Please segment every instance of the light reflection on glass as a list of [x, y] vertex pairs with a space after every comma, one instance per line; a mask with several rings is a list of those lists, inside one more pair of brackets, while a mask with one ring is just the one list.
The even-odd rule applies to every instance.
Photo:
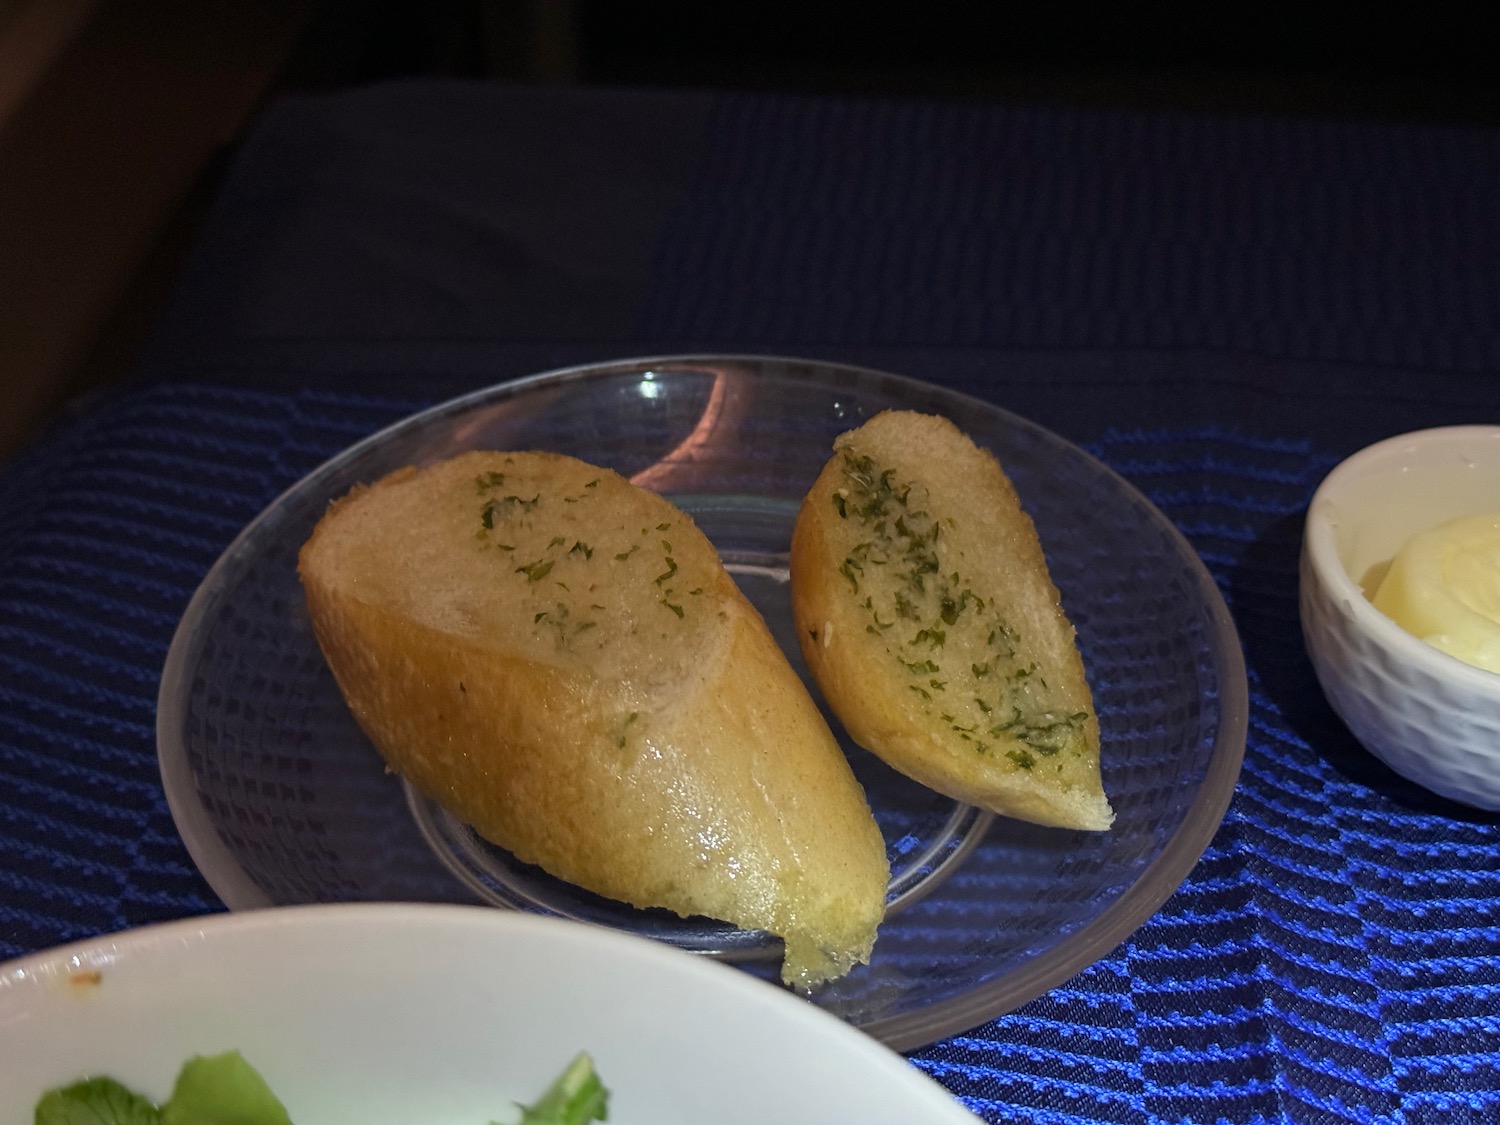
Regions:
[[[716, 443], [726, 440], [719, 430], [731, 431], [743, 403], [733, 403], [730, 392], [734, 377], [727, 372], [715, 371], [711, 388], [701, 414], [693, 428], [677, 446], [657, 461], [631, 477], [631, 481], [638, 486], [656, 491], [668, 491], [674, 476], [684, 472], [691, 478], [694, 463], [710, 453]], [[657, 382], [657, 374], [647, 371], [638, 387], [640, 393], [647, 397], [667, 391], [665, 384]], [[649, 394], [647, 380], [651, 381]]]

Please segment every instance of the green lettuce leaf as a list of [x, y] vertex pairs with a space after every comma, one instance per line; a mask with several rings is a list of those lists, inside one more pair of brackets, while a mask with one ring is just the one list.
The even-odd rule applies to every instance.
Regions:
[[[92, 1078], [47, 1092], [36, 1106], [35, 1125], [292, 1125], [288, 1113], [261, 1076], [236, 1050], [221, 1055], [192, 1057], [179, 1072], [172, 1097], [160, 1107], [111, 1078]], [[594, 1121], [606, 1121], [609, 1095], [595, 1071], [591, 1056], [580, 1052], [534, 1104], [522, 1107], [521, 1125], [586, 1125]]]
[[519, 1125], [586, 1125], [589, 1121], [607, 1121], [608, 1092], [595, 1072], [591, 1057], [586, 1053], [580, 1053], [547, 1089], [536, 1103], [522, 1107], [523, 1115]]
[[286, 1110], [257, 1071], [235, 1050], [218, 1055], [189, 1059], [179, 1074], [171, 1098], [161, 1107], [161, 1125], [293, 1125]]
[[101, 1077], [88, 1079], [49, 1091], [40, 1099], [34, 1114], [35, 1125], [160, 1125], [161, 1117], [157, 1107], [146, 1098], [133, 1092], [112, 1078]]

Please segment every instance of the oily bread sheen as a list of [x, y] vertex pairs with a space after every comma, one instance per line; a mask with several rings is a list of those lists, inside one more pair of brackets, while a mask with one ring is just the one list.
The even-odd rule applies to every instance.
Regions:
[[1114, 816], [1101, 785], [1098, 724], [1083, 665], [1032, 523], [998, 462], [944, 418], [892, 410], [837, 438], [833, 455], [805, 498], [795, 525], [791, 556], [792, 606], [805, 659], [825, 699], [855, 740], [910, 777], [947, 795], [1013, 817], [1048, 825], [1107, 830]]
[[867, 958], [883, 911], [888, 872], [883, 840], [839, 745], [759, 615], [725, 571], [713, 546], [681, 510], [610, 471], [546, 452], [474, 452], [426, 468], [401, 470], [334, 503], [301, 551], [298, 567], [317, 640], [354, 715], [389, 764], [485, 837], [564, 880], [617, 900], [769, 930], [785, 939], [784, 978], [800, 987], [838, 976]]

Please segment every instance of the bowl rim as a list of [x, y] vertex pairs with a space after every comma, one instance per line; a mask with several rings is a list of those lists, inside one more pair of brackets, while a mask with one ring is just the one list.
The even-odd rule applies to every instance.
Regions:
[[[379, 901], [291, 905], [149, 922], [52, 946], [0, 962], [0, 1018], [40, 1005], [71, 1018], [72, 998], [55, 987], [58, 981], [99, 970], [150, 977], [162, 967], [183, 961], [211, 967], [215, 976], [233, 972], [247, 961], [271, 952], [310, 953], [315, 962], [338, 958], [337, 947], [375, 929], [378, 940], [388, 948], [420, 942], [435, 948], [455, 937], [509, 952], [547, 946], [592, 959], [607, 957], [611, 963], [657, 982], [716, 992], [720, 1006], [733, 1006], [784, 1033], [834, 1048], [841, 1067], [852, 1063], [862, 1074], [923, 1107], [935, 1119], [956, 1124], [973, 1118], [956, 1093], [894, 1049], [830, 1013], [721, 964], [636, 935], [600, 927], [581, 926], [558, 918], [468, 904]], [[456, 981], [473, 970], [442, 970]], [[432, 957], [428, 963], [442, 967], [444, 959]]]
[[1431, 428], [1394, 435], [1360, 449], [1336, 465], [1321, 481], [1310, 501], [1304, 525], [1303, 554], [1312, 576], [1343, 610], [1351, 625], [1405, 664], [1434, 679], [1446, 680], [1500, 703], [1500, 674], [1466, 663], [1411, 634], [1374, 606], [1356, 580], [1348, 573], [1340, 559], [1329, 508], [1339, 500], [1346, 488], [1357, 478], [1402, 449], [1453, 443], [1476, 439], [1500, 443], [1500, 425], [1468, 424]]

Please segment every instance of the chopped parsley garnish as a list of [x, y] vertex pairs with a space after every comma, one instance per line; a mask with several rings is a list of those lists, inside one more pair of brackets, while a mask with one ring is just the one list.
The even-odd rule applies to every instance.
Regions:
[[528, 500], [516, 495], [509, 495], [499, 498], [492, 498], [486, 502], [481, 512], [481, 521], [485, 529], [492, 529], [497, 518], [503, 520], [509, 518], [518, 511], [529, 512], [535, 509], [539, 502], [540, 494]]
[[623, 748], [626, 743], [627, 734], [632, 726], [639, 718], [639, 712], [630, 712], [617, 727], [615, 733], [616, 747]]
[[529, 583], [534, 583], [545, 577], [552, 569], [555, 561], [548, 559], [544, 559], [516, 568], [516, 572], [525, 574]]
[[[929, 509], [925, 485], [846, 447], [842, 455], [843, 486], [833, 491], [833, 506], [841, 520], [849, 521], [857, 538], [838, 568], [866, 615], [865, 633], [877, 637], [908, 678], [907, 689], [928, 704], [943, 696], [943, 709], [932, 714], [977, 753], [988, 753], [995, 738], [1010, 745], [1005, 755], [1018, 769], [1034, 769], [1039, 756], [1051, 756], [1079, 745], [1087, 713], [1059, 714], [1049, 708], [1046, 686], [1035, 664], [1025, 659], [1022, 638], [992, 603], [972, 590], [958, 555]], [[955, 699], [946, 691], [967, 668], [966, 689]], [[888, 565], [893, 581], [874, 582], [870, 567]], [[898, 620], [910, 626], [890, 630]]]

